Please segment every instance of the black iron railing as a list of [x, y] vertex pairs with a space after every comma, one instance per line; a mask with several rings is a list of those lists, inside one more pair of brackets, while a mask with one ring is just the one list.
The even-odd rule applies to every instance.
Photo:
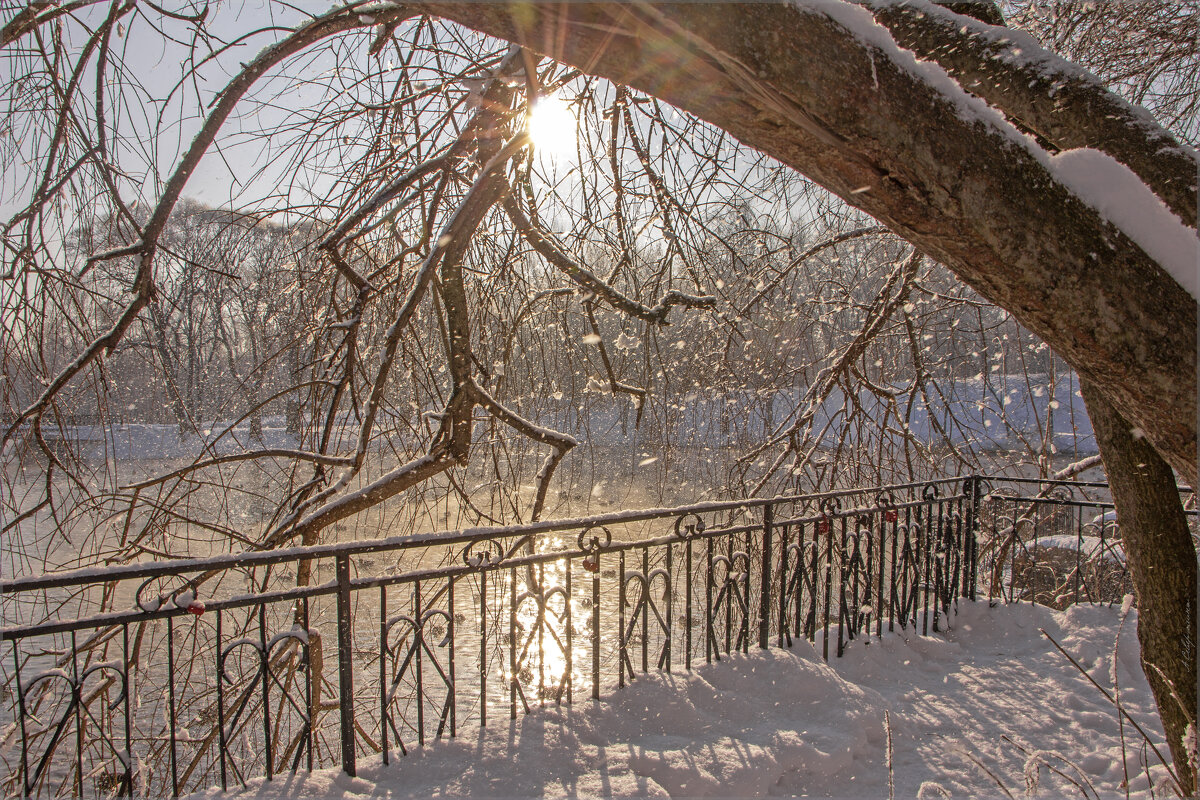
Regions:
[[980, 479], [968, 478], [861, 490], [609, 514], [574, 520], [438, 533], [193, 560], [121, 566], [0, 581], [3, 616], [0, 778], [6, 795], [167, 795], [337, 763], [353, 775], [359, 756], [381, 752], [384, 762], [431, 738], [454, 735], [466, 721], [485, 726], [498, 714], [513, 718], [540, 705], [596, 698], [650, 670], [671, 671], [756, 648], [810, 641], [826, 659], [856, 639], [901, 627], [936, 630], [961, 597], [974, 598], [977, 568], [976, 529], [984, 491]]
[[[1118, 603], [1133, 590], [1108, 483], [1015, 478], [988, 477], [981, 479], [983, 498], [979, 510], [979, 591], [990, 599], [1008, 602], [1033, 602], [1059, 609], [1075, 603]], [[1185, 512], [1194, 531], [1197, 525], [1197, 511], [1189, 507]], [[1190, 506], [1191, 489], [1180, 488], [1184, 502]]]
[[1063, 482], [994, 478], [986, 480], [986, 496], [980, 512], [982, 547], [981, 591], [994, 600], [1009, 602], [1029, 601], [1060, 608], [1075, 602], [1118, 602], [1132, 589], [1107, 484], [1098, 482]]

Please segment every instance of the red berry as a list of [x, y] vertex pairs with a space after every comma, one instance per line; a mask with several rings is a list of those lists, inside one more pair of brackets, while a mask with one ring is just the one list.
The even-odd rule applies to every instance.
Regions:
[[186, 609], [189, 613], [198, 616], [202, 615], [205, 611], [206, 607], [202, 601], [198, 600], [194, 600], [189, 603]]

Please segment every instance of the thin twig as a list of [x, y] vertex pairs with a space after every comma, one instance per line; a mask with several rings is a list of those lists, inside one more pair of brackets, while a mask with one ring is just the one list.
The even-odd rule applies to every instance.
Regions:
[[1173, 783], [1176, 791], [1180, 797], [1186, 796], [1175, 772], [1145, 731], [1125, 710], [1104, 687], [1094, 680], [1088, 672], [1043, 628], [1038, 629], [1071, 664], [1117, 708], [1121, 715], [1131, 723], [1154, 753], [1167, 772]]

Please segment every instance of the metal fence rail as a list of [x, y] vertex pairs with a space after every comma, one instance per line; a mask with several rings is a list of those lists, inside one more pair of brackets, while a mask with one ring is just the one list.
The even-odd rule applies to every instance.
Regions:
[[[1007, 602], [1033, 602], [1059, 609], [1078, 602], [1115, 604], [1134, 591], [1126, 563], [1114, 506], [1107, 483], [995, 477], [980, 478], [983, 495], [979, 509], [980, 541], [980, 592], [992, 600]], [[1197, 510], [1185, 510], [1194, 533], [1197, 527]], [[1192, 490], [1180, 487], [1185, 502], [1190, 498]]]
[[984, 486], [974, 477], [928, 483], [602, 515], [584, 519], [431, 534], [204, 559], [103, 568], [2, 581], [0, 783], [7, 795], [161, 795], [244, 784], [249, 778], [339, 764], [353, 775], [359, 756], [381, 753], [385, 762], [433, 738], [454, 735], [465, 722], [485, 726], [499, 716], [514, 718], [539, 706], [599, 697], [646, 672], [682, 669], [754, 648], [812, 642], [824, 656], [841, 655], [849, 641], [901, 627], [935, 630], [961, 597], [974, 598], [977, 560], [975, 529]]

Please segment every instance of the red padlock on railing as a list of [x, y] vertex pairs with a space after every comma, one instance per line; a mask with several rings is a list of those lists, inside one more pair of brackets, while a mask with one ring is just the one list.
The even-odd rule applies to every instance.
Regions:
[[891, 523], [897, 522], [898, 518], [898, 512], [895, 508], [885, 510], [884, 514], [884, 518], [886, 522]]
[[603, 526], [597, 526], [593, 528], [587, 528], [579, 533], [577, 543], [580, 549], [584, 551], [584, 556], [582, 560], [582, 566], [585, 571], [595, 573], [599, 572], [599, 550], [611, 544], [612, 538], [611, 532]]

